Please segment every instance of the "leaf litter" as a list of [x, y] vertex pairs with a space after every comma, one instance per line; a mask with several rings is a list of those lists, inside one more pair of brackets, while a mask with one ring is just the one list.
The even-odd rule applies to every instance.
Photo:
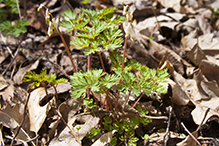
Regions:
[[[217, 13], [218, 1], [211, 2], [201, 1], [160, 0], [156, 1], [144, 0], [125, 0], [124, 2], [135, 8], [133, 25], [136, 36], [136, 42], [129, 41], [126, 56], [130, 59], [134, 59], [142, 64], [152, 68], [168, 68], [170, 75], [168, 94], [161, 95], [162, 103], [144, 95], [138, 104], [148, 110], [151, 117], [158, 116], [164, 119], [153, 119], [153, 122], [136, 130], [136, 135], [142, 137], [146, 133], [151, 135], [148, 140], [139, 140], [137, 145], [197, 145], [198, 141], [201, 144], [218, 145], [217, 139], [219, 135], [218, 125], [219, 107], [218, 46], [218, 26], [217, 22], [219, 17]], [[60, 118], [53, 109], [55, 92], [51, 89], [49, 92], [50, 98], [46, 99], [45, 92], [42, 87], [35, 90], [28, 95], [28, 85], [22, 81], [27, 71], [35, 71], [39, 73], [42, 68], [46, 67], [51, 73], [55, 73], [59, 77], [68, 77], [73, 74], [73, 70], [59, 37], [53, 36], [45, 40], [46, 27], [43, 14], [37, 12], [36, 10], [39, 4], [33, 1], [25, 3], [27, 10], [26, 18], [30, 23], [30, 27], [28, 27], [27, 37], [23, 45], [23, 49], [19, 53], [20, 57], [15, 62], [6, 72], [4, 76], [0, 75], [0, 99], [1, 103], [0, 126], [1, 145], [5, 145], [10, 144], [10, 140], [15, 138], [16, 144], [31, 145], [81, 145], [91, 144], [86, 141], [86, 135], [93, 127], [98, 127], [99, 118], [112, 114], [104, 111], [88, 114], [84, 114], [80, 112], [82, 102], [71, 98], [69, 92], [72, 86], [66, 84], [58, 85], [59, 102], [57, 101], [58, 112], [74, 132], [77, 137], [83, 143], [78, 142]], [[115, 0], [109, 1], [91, 0], [85, 5], [73, 1], [63, 2], [55, 0], [49, 3], [45, 2], [57, 16], [69, 8], [75, 9], [75, 6], [88, 8], [95, 7], [104, 7], [113, 6], [118, 8], [117, 14], [122, 14], [122, 1]], [[9, 46], [14, 52], [16, 43], [13, 38], [5, 35], [8, 40], [6, 44], [1, 40], [1, 46], [0, 60], [1, 62], [0, 71], [3, 72], [10, 62], [12, 58], [7, 51], [6, 46]], [[86, 60], [82, 52], [75, 50], [75, 46], [72, 46], [72, 56], [78, 70], [86, 70], [87, 66]], [[92, 145], [103, 145], [109, 142], [112, 137], [112, 131], [104, 134], [102, 133], [95, 139], [99, 139]], [[134, 109], [127, 105], [124, 113], [119, 113], [123, 116], [130, 117], [138, 115]], [[105, 65], [110, 69], [110, 63], [106, 52], [103, 52]], [[173, 106], [172, 116], [168, 125], [168, 120], [169, 114], [167, 106]], [[94, 56], [95, 67], [100, 68], [100, 62], [98, 57]], [[70, 39], [69, 34], [65, 34], [67, 39]], [[166, 130], [170, 136], [166, 138]], [[28, 110], [24, 111], [26, 104]], [[28, 40], [31, 37], [32, 43]], [[103, 102], [101, 97], [99, 102]], [[78, 126], [82, 129], [77, 130]], [[20, 132], [17, 135], [18, 128]], [[111, 99], [115, 96], [112, 94]], [[130, 101], [130, 105], [134, 101]], [[133, 99], [138, 98], [133, 96]]]

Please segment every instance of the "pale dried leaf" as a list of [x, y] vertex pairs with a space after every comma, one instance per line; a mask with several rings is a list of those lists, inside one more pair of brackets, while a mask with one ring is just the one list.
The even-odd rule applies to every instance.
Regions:
[[212, 11], [208, 9], [206, 10], [205, 10], [202, 12], [201, 13], [200, 17], [199, 15], [198, 18], [199, 25], [204, 35], [205, 34], [211, 33], [212, 28], [210, 23], [206, 21], [208, 20], [206, 19], [211, 19]]
[[184, 90], [182, 90], [182, 88], [176, 83], [174, 81], [170, 80], [169, 83], [172, 88], [172, 98], [171, 98], [173, 102], [177, 104], [178, 105], [187, 105], [189, 102], [190, 101], [188, 96]]
[[192, 51], [189, 51], [187, 55], [188, 55], [188, 59], [191, 59], [189, 60], [197, 66], [199, 66], [202, 60], [205, 60], [203, 59], [207, 60], [207, 58], [205, 54], [204, 54], [202, 50], [197, 43], [191, 50]]
[[5, 80], [5, 78], [1, 75], [0, 76], [0, 91], [9, 86], [9, 82], [8, 84], [7, 80]]
[[191, 7], [187, 5], [181, 5], [181, 0], [158, 0], [158, 1], [163, 7], [170, 8], [174, 9], [176, 12], [185, 13], [195, 14], [195, 12], [192, 7]]
[[42, 87], [40, 87], [31, 92], [30, 95], [28, 105], [29, 116], [30, 122], [30, 130], [35, 132], [36, 133], [38, 132], [45, 120], [48, 112], [50, 110], [53, 100], [49, 100], [51, 101], [46, 104], [47, 105], [41, 106], [39, 104], [41, 97], [42, 96], [46, 96], [45, 89]]

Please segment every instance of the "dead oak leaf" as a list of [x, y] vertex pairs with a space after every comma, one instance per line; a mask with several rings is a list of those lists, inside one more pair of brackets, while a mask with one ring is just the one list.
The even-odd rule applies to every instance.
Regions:
[[219, 99], [219, 88], [216, 82], [214, 81], [211, 82], [203, 81], [202, 80], [201, 85], [202, 89], [204, 90], [206, 94], [211, 98], [207, 99], [203, 99], [198, 102], [195, 102], [196, 108], [191, 112], [192, 116], [195, 123], [199, 125], [201, 123], [206, 112], [206, 109], [207, 111], [209, 107], [210, 109], [203, 123], [203, 124], [212, 117], [215, 116], [219, 117], [218, 107]]

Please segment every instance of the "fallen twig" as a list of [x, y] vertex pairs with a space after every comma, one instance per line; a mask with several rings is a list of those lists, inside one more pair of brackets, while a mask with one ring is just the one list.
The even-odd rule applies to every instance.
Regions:
[[166, 132], [164, 136], [164, 146], [167, 146], [167, 142], [169, 138], [169, 129], [171, 120], [172, 112], [172, 106], [170, 106], [169, 111], [169, 117], [167, 127]]

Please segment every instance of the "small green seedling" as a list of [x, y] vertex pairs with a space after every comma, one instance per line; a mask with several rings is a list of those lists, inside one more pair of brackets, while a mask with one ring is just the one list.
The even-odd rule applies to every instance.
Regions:
[[47, 69], [45, 68], [43, 69], [42, 70], [40, 74], [36, 74], [36, 72], [32, 71], [28, 71], [24, 78], [23, 79], [24, 82], [32, 82], [32, 83], [28, 85], [31, 86], [32, 89], [39, 88], [37, 87], [43, 86], [45, 89], [45, 91], [48, 98], [48, 96], [47, 90], [46, 83], [48, 83], [54, 88], [56, 96], [56, 99], [58, 99], [58, 94], [56, 88], [57, 85], [61, 83], [65, 83], [69, 80], [63, 78], [57, 79], [55, 78], [57, 78], [55, 74], [49, 73], [51, 74], [47, 75]]
[[95, 128], [91, 129], [90, 133], [88, 133], [87, 132], [86, 137], [88, 137], [93, 143], [95, 139], [95, 137], [99, 132], [100, 134], [101, 129], [99, 128]]

